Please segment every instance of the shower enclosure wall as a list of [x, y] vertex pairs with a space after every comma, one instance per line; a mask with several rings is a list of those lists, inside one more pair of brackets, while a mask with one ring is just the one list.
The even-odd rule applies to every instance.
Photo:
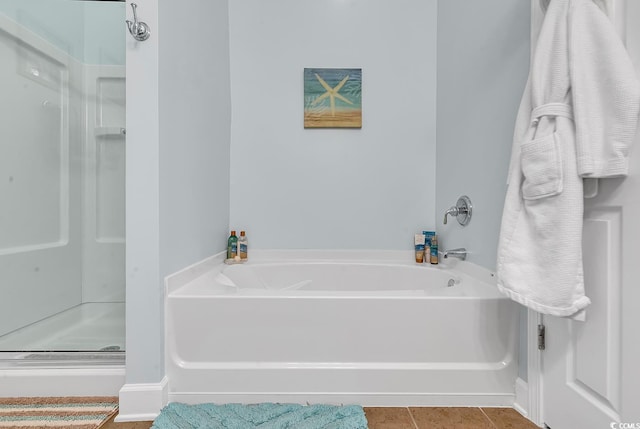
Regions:
[[124, 31], [125, 3], [58, 0], [18, 1], [0, 0], [0, 115], [0, 272], [0, 356], [10, 362], [17, 358], [38, 359], [44, 356], [41, 352], [66, 352], [46, 355], [47, 359], [77, 357], [79, 351], [124, 351], [124, 279], [125, 101]]

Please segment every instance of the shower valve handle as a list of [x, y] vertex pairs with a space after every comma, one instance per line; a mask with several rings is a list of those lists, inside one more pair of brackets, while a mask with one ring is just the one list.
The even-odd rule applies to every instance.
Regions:
[[148, 25], [142, 21], [138, 21], [137, 14], [137, 3], [131, 3], [133, 14], [134, 21], [126, 20], [129, 32], [133, 36], [135, 40], [140, 41], [144, 41], [148, 39], [150, 35], [150, 30]]
[[470, 222], [472, 214], [472, 205], [469, 197], [462, 195], [458, 200], [455, 206], [453, 206], [446, 211], [444, 217], [443, 223], [447, 225], [447, 220], [448, 216], [455, 217], [460, 225], [465, 226]]
[[454, 206], [451, 207], [451, 208], [446, 211], [444, 215], [444, 220], [443, 222], [446, 226], [447, 222], [447, 217], [450, 215], [454, 217], [457, 217], [459, 213], [459, 211], [458, 207]]

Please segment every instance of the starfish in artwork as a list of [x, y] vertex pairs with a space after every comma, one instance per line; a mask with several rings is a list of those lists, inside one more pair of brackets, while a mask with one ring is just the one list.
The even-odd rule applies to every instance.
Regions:
[[349, 74], [344, 78], [333, 88], [329, 85], [316, 73], [315, 75], [320, 84], [325, 88], [326, 92], [321, 95], [312, 102], [312, 105], [316, 105], [323, 100], [328, 97], [330, 100], [331, 112], [332, 116], [335, 116], [335, 98], [337, 98], [348, 104], [352, 105], [353, 103], [345, 97], [338, 93], [349, 79]]

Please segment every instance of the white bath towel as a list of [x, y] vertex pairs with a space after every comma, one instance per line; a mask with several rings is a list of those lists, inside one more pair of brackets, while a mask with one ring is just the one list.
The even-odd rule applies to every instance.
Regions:
[[624, 47], [607, 16], [590, 0], [551, 0], [544, 19], [533, 57], [529, 79], [518, 113], [498, 250], [497, 275], [499, 289], [511, 298], [536, 311], [557, 316], [571, 316], [588, 306], [591, 301], [585, 296], [582, 261], [583, 178], [600, 178], [626, 175], [629, 150], [635, 135], [640, 107], [640, 86], [636, 73]]

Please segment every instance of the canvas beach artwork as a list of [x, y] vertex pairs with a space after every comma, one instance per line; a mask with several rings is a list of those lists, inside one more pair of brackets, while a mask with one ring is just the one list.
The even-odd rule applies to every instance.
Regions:
[[362, 69], [311, 68], [304, 68], [304, 128], [362, 128], [362, 105], [361, 101]]

